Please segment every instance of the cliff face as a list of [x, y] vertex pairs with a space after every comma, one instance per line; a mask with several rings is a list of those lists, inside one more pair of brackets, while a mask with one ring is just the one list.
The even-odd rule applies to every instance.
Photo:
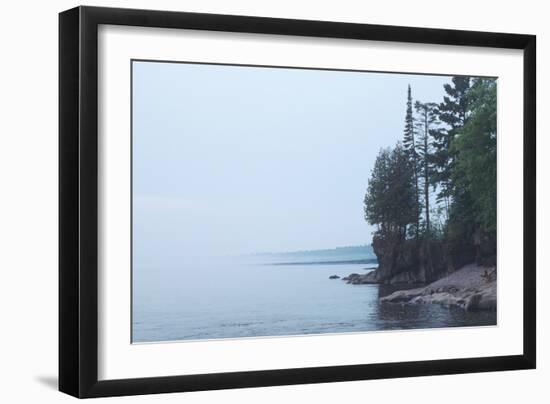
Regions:
[[374, 252], [378, 258], [379, 266], [377, 270], [371, 274], [371, 279], [381, 283], [423, 283], [432, 282], [455, 271], [468, 263], [494, 256], [494, 251], [486, 246], [478, 248], [473, 243], [460, 245], [441, 241], [418, 241], [413, 239], [405, 240], [398, 236], [387, 236], [383, 238], [375, 236], [372, 243]]

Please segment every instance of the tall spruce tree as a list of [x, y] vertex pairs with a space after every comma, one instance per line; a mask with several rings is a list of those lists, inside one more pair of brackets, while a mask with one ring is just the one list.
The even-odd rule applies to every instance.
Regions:
[[418, 174], [418, 158], [417, 145], [415, 141], [415, 131], [413, 111], [413, 104], [410, 83], [408, 86], [406, 107], [405, 124], [403, 140], [403, 146], [407, 154], [413, 172], [415, 192], [415, 205], [414, 207], [416, 218], [413, 230], [417, 240], [419, 238], [420, 224], [420, 198]]
[[452, 77], [452, 83], [444, 85], [445, 94], [443, 102], [438, 105], [437, 112], [438, 120], [444, 125], [433, 132], [433, 143], [434, 149], [432, 158], [434, 165], [433, 179], [439, 186], [439, 192], [437, 196], [438, 201], [444, 201], [448, 217], [452, 197], [455, 192], [452, 176], [452, 169], [456, 156], [453, 152], [452, 144], [455, 138], [466, 122], [469, 112], [469, 100], [468, 93], [471, 86], [472, 78], [465, 76]]
[[416, 124], [420, 136], [419, 158], [421, 175], [423, 182], [425, 217], [425, 236], [430, 237], [431, 228], [430, 225], [430, 194], [429, 189], [433, 182], [431, 169], [432, 163], [431, 137], [434, 130], [433, 126], [437, 121], [436, 110], [437, 104], [428, 102], [424, 103], [417, 101], [415, 107], [418, 117]]

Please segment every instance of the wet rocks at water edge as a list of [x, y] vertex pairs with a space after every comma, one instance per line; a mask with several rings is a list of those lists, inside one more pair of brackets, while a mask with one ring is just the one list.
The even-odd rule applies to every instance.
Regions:
[[361, 274], [353, 273], [345, 277], [341, 279], [349, 284], [353, 284], [355, 285], [362, 284], [375, 284], [379, 282], [375, 279], [374, 273], [376, 273], [373, 271], [365, 274]]
[[339, 279], [341, 278], [337, 275], [333, 275], [329, 276], [329, 279]]

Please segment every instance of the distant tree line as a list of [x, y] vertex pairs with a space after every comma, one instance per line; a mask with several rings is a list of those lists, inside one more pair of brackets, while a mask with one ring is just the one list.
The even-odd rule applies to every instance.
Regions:
[[376, 236], [383, 238], [389, 234], [406, 239], [429, 240], [470, 240], [481, 235], [496, 241], [496, 81], [492, 79], [466, 77], [452, 77], [452, 82], [444, 86], [445, 95], [441, 103], [414, 101], [410, 84], [407, 93], [403, 139], [393, 147], [380, 150], [370, 176], [364, 201], [365, 218], [368, 223], [377, 226]]

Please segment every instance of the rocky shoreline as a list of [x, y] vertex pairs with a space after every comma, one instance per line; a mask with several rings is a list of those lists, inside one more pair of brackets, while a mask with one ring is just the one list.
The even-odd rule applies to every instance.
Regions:
[[[496, 311], [497, 300], [496, 277], [496, 266], [489, 267], [472, 264], [468, 264], [447, 276], [425, 286], [413, 289], [397, 291], [387, 296], [380, 298], [380, 302], [396, 304], [439, 304], [449, 306], [457, 306], [469, 311], [485, 310]], [[350, 284], [372, 284], [379, 283], [376, 279], [375, 270], [366, 274], [352, 274], [341, 279]]]

